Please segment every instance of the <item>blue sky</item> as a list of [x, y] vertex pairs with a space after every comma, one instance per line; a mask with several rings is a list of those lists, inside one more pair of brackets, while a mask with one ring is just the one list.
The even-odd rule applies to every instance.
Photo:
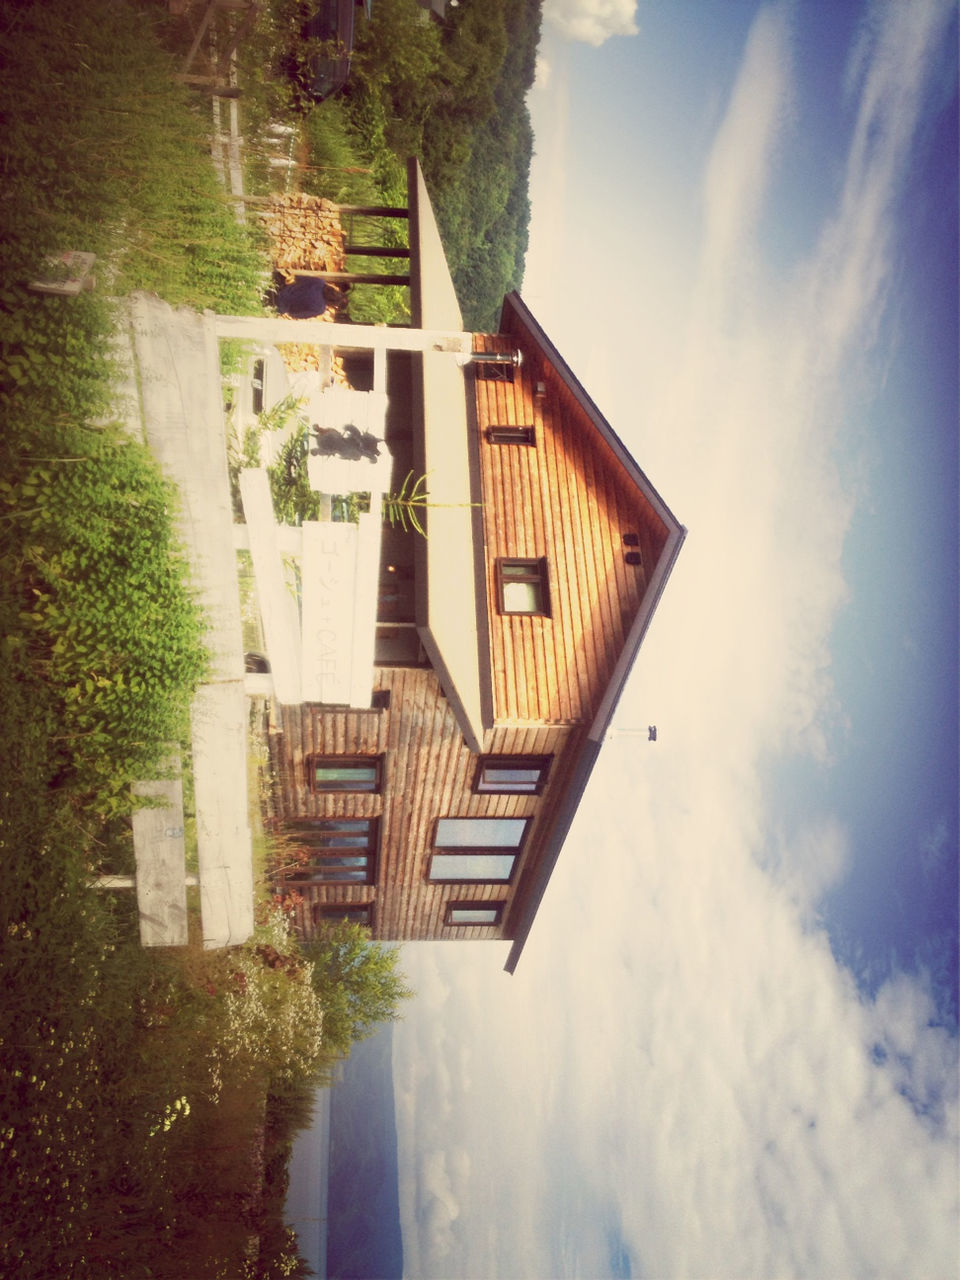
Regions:
[[[546, 0], [539, 84], [529, 97], [536, 137], [525, 300], [690, 533], [631, 681], [515, 977], [503, 975], [500, 945], [426, 944], [404, 947], [404, 966], [418, 992], [393, 1042], [406, 1275], [421, 1277], [820, 1277], [893, 1276], [932, 1280], [955, 1273], [958, 1243], [957, 966], [957, 33], [954, 6], [937, 0], [885, 4]], [[658, 724], [655, 747], [628, 730]]]

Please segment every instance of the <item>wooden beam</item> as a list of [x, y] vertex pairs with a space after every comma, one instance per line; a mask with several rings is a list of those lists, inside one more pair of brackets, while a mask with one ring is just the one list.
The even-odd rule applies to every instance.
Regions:
[[[91, 878], [88, 886], [95, 889], [114, 890], [136, 888], [136, 877], [131, 875], [104, 875]], [[197, 887], [200, 879], [194, 874], [185, 873], [183, 879], [185, 887]]]
[[[245, 16], [232, 34], [229, 42], [219, 58], [218, 67], [222, 75], [228, 75], [231, 57], [241, 41], [249, 34], [255, 24], [259, 11], [259, 4], [252, 2], [247, 5]], [[230, 7], [240, 8], [242, 6], [230, 4]], [[220, 0], [221, 6], [224, 0]]]
[[214, 15], [217, 5], [217, 0], [210, 0], [196, 32], [194, 40], [188, 53], [182, 65], [182, 71], [186, 72], [191, 65], [199, 49], [203, 37]]
[[472, 333], [456, 330], [422, 330], [404, 326], [398, 327], [323, 321], [318, 319], [299, 320], [268, 316], [231, 316], [208, 313], [218, 339], [238, 338], [269, 343], [293, 342], [343, 350], [374, 351], [381, 348], [388, 351], [441, 351], [468, 356], [472, 348]]
[[384, 274], [358, 273], [342, 271], [326, 271], [302, 269], [298, 267], [289, 267], [285, 269], [299, 276], [321, 279], [343, 284], [385, 284], [406, 286], [410, 284], [410, 274]]
[[214, 97], [238, 99], [243, 95], [239, 87], [230, 85], [220, 76], [207, 76], [179, 74], [176, 78], [182, 83], [204, 90]]
[[345, 255], [406, 259], [410, 258], [410, 249], [405, 247], [375, 246], [368, 246], [346, 243], [343, 251]]
[[339, 213], [362, 216], [375, 216], [401, 218], [409, 218], [409, 210], [404, 207], [391, 207], [338, 205]]
[[284, 553], [280, 548], [267, 472], [264, 468], [241, 469], [239, 484], [256, 579], [256, 590], [259, 603], [266, 647], [277, 700], [284, 704], [295, 704], [301, 702], [300, 620], [297, 603], [288, 588], [284, 565]]
[[[184, 946], [188, 940], [184, 861], [185, 853], [182, 785], [180, 776], [134, 784], [134, 793], [154, 803], [134, 810], [132, 820], [136, 866], [136, 884], [141, 942], [143, 946]], [[166, 762], [170, 770], [179, 772], [180, 763], [178, 752]]]

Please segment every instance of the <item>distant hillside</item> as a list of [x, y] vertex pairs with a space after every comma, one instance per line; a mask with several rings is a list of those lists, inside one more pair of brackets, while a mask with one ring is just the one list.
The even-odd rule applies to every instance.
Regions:
[[540, 30], [541, 0], [474, 0], [455, 9], [444, 31], [444, 47], [465, 71], [462, 93], [449, 109], [432, 113], [425, 123], [422, 162], [436, 210], [457, 291], [469, 327], [496, 329], [504, 293], [522, 284], [530, 214], [528, 191], [534, 140], [525, 98], [533, 82]]
[[327, 1273], [331, 1280], [399, 1280], [404, 1268], [399, 1212], [397, 1139], [392, 1071], [393, 1023], [388, 1023], [381, 1032], [354, 1045], [344, 1067], [343, 1078], [331, 1090], [328, 1208]]
[[348, 96], [353, 126], [370, 146], [381, 140], [401, 159], [411, 154], [420, 155], [467, 327], [478, 329], [496, 328], [503, 293], [522, 284], [530, 212], [528, 190], [533, 138], [525, 97], [533, 82], [543, 0], [461, 0], [440, 23], [429, 19], [412, 0], [375, 0], [372, 21], [359, 24], [354, 77]]

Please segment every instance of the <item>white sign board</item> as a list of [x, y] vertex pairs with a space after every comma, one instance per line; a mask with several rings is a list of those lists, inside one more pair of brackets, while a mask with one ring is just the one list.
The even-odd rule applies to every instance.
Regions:
[[350, 704], [354, 649], [354, 620], [357, 577], [357, 526], [351, 523], [311, 522], [303, 524], [301, 688], [303, 701]]

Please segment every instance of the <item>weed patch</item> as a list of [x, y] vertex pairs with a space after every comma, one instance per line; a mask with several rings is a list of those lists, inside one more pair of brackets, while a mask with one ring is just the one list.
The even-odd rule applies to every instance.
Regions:
[[101, 0], [75, 5], [66, 0], [12, 0], [0, 13], [0, 114], [6, 123], [0, 142], [0, 169], [4, 178], [4, 242], [0, 254], [4, 281], [33, 280], [45, 256], [66, 248], [90, 250], [99, 256], [99, 284], [118, 294], [145, 288], [169, 300], [243, 313], [259, 311], [258, 278], [264, 264], [248, 230], [237, 222], [212, 170], [200, 100], [174, 81], [174, 61], [158, 44], [158, 10]]

